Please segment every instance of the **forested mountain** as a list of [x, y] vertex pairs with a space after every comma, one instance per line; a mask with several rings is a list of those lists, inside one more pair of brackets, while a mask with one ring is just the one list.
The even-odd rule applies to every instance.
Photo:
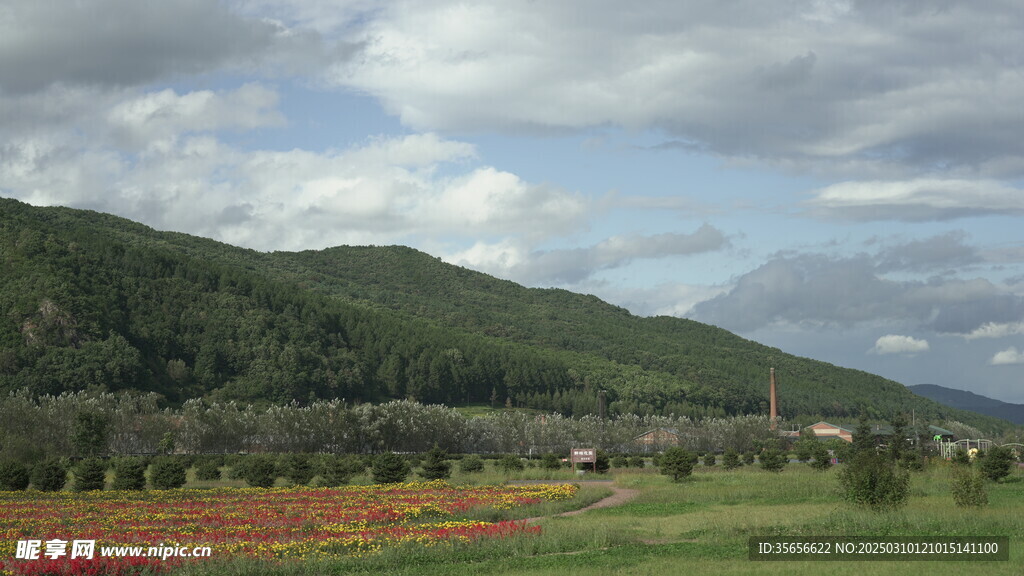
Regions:
[[966, 391], [949, 388], [932, 384], [921, 384], [907, 387], [916, 394], [928, 398], [945, 405], [994, 417], [1004, 419], [1018, 425], [1024, 425], [1024, 405], [1004, 402]]
[[0, 198], [0, 390], [27, 388], [38, 394], [89, 388], [156, 391], [175, 404], [194, 397], [264, 402], [336, 398], [359, 402], [411, 397], [424, 402], [506, 404], [579, 415], [598, 412], [598, 392], [605, 389], [609, 413], [675, 413], [694, 417], [766, 412], [768, 367], [775, 366], [780, 380], [780, 407], [783, 415], [851, 416], [864, 410], [881, 419], [912, 408], [924, 418], [954, 418], [991, 428], [1001, 426], [997, 421], [946, 407], [910, 393], [903, 385], [872, 375], [786, 354], [711, 326], [676, 318], [641, 318], [592, 297], [559, 290], [532, 289], [444, 263], [426, 254], [404, 247], [338, 247], [320, 251], [261, 253], [183, 234], [159, 232], [128, 220], [89, 211], [36, 207]]

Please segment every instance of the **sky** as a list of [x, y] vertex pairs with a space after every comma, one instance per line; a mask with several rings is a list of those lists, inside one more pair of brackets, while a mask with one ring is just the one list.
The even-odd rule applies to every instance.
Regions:
[[0, 195], [42, 206], [60, 205], [118, 214], [161, 230], [176, 230], [264, 251], [317, 249], [337, 245], [408, 245], [455, 264], [535, 287], [556, 287], [595, 295], [639, 315], [671, 315], [710, 323], [787, 352], [879, 374], [906, 384], [933, 383], [1024, 404], [1024, 12], [1018, 2], [763, 0], [610, 2], [606, 1], [291, 0], [217, 1], [208, 0], [33, 2], [0, 0]]

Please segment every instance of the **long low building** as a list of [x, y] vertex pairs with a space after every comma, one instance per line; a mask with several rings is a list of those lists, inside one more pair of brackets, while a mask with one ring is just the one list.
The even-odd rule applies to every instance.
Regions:
[[[836, 438], [852, 443], [853, 437], [853, 430], [823, 421], [822, 421], [807, 427], [814, 430], [816, 436], [820, 441]], [[801, 431], [797, 430], [786, 433], [786, 437], [795, 441], [800, 437]]]

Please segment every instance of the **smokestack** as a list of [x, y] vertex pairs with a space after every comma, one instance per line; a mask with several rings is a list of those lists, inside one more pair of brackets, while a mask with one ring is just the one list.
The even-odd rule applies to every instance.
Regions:
[[774, 368], [770, 368], [770, 430], [776, 430], [777, 408], [776, 381]]

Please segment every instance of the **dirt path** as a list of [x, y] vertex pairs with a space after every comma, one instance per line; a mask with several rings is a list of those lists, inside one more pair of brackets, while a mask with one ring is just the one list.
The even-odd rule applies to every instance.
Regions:
[[[598, 485], [607, 487], [611, 489], [614, 494], [580, 509], [553, 515], [552, 517], [575, 516], [593, 509], [606, 508], [617, 506], [627, 503], [638, 495], [639, 491], [635, 489], [623, 488], [609, 484], [605, 482], [577, 482], [582, 485]], [[525, 522], [536, 522], [549, 517], [526, 518]]]

